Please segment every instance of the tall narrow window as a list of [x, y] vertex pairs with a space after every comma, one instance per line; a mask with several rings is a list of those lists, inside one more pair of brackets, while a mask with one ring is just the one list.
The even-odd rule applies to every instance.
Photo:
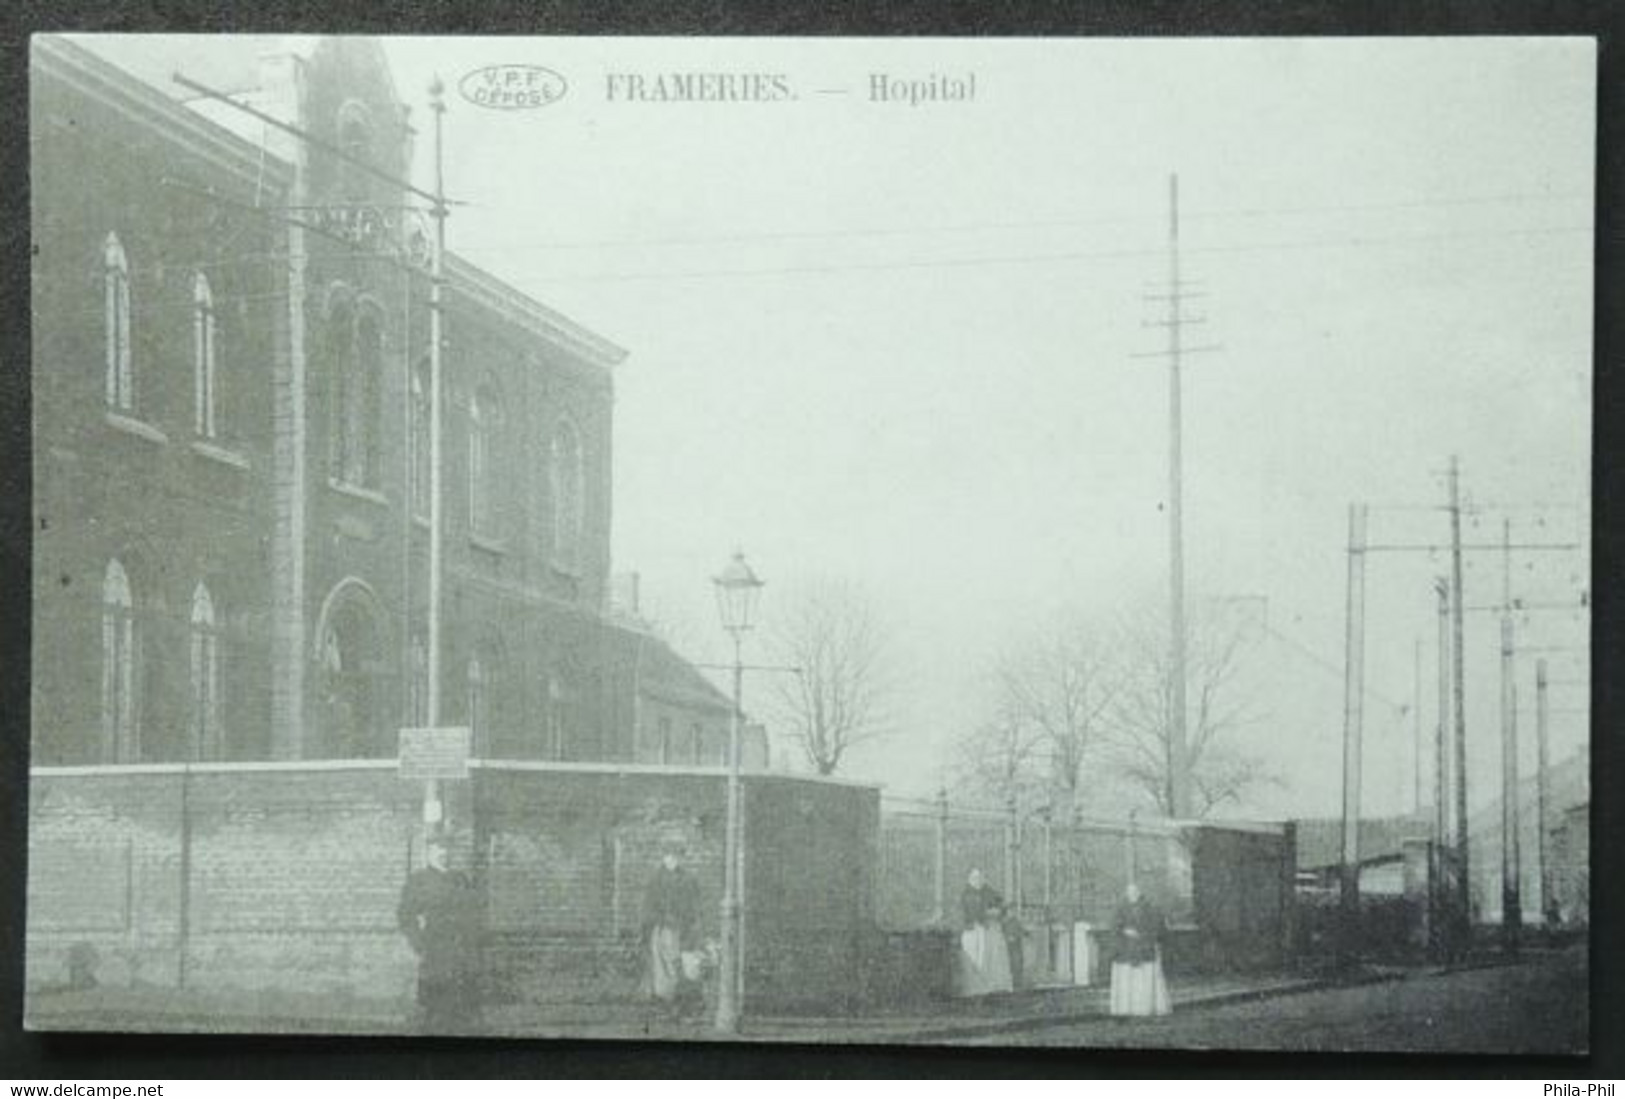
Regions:
[[[372, 127], [370, 113], [364, 104], [351, 99], [342, 105], [338, 115], [338, 135], [340, 148], [353, 160], [369, 164], [372, 150]], [[338, 170], [341, 178], [340, 186], [345, 198], [354, 200], [364, 197], [369, 179], [360, 168], [349, 162], [339, 162]]]
[[105, 374], [106, 402], [111, 409], [124, 412], [132, 411], [134, 407], [130, 304], [130, 283], [127, 257], [115, 233], [109, 232], [104, 244]]
[[191, 745], [192, 759], [219, 759], [222, 747], [219, 722], [218, 685], [218, 635], [213, 600], [206, 585], [200, 583], [194, 591], [191, 615], [191, 658], [192, 734]]
[[553, 502], [553, 557], [558, 564], [572, 568], [580, 565], [580, 548], [584, 511], [583, 459], [579, 435], [569, 420], [560, 420], [551, 443], [550, 484]]
[[132, 593], [126, 573], [115, 558], [107, 565], [102, 594], [102, 638], [103, 660], [102, 695], [103, 757], [112, 762], [132, 762], [140, 758], [134, 694], [135, 680], [135, 625]]
[[675, 758], [675, 746], [673, 742], [673, 725], [670, 716], [664, 716], [659, 719], [658, 725], [659, 735], [659, 762], [663, 764], [671, 764], [677, 762]]
[[480, 758], [488, 758], [490, 753], [490, 701], [488, 676], [489, 670], [478, 653], [470, 657], [467, 669], [467, 720], [471, 733], [473, 754]]
[[387, 695], [380, 680], [383, 664], [376, 610], [370, 599], [346, 592], [343, 598], [338, 599], [319, 630], [321, 677], [318, 681], [318, 718], [325, 741], [319, 748], [329, 758], [373, 758], [395, 754], [397, 741], [392, 729], [395, 709], [385, 709]]
[[378, 423], [381, 400], [383, 356], [383, 321], [375, 307], [354, 310], [345, 304], [335, 305], [328, 321], [327, 350], [335, 388], [332, 410], [331, 460], [334, 479], [356, 487], [376, 488], [378, 478]]
[[354, 341], [354, 313], [348, 301], [340, 301], [333, 304], [327, 317], [324, 344], [327, 372], [333, 388], [329, 406], [330, 416], [329, 448], [330, 474], [336, 481], [349, 482], [351, 469], [351, 442], [354, 430], [352, 422], [357, 404], [355, 392], [356, 373], [353, 367]]
[[468, 424], [468, 461], [470, 516], [471, 528], [475, 533], [488, 534], [492, 532], [491, 440], [492, 420], [495, 414], [494, 402], [488, 389], [482, 386], [470, 397]]
[[210, 285], [205, 275], [200, 272], [195, 275], [193, 287], [195, 401], [195, 432], [201, 438], [212, 439], [216, 434], [216, 366], [215, 355], [216, 321]]
[[409, 430], [410, 463], [409, 470], [411, 482], [410, 498], [413, 515], [427, 518], [430, 510], [430, 441], [429, 432], [430, 410], [430, 388], [429, 365], [421, 361], [412, 372], [410, 379]]
[[376, 487], [378, 482], [379, 454], [378, 434], [381, 400], [383, 360], [383, 340], [382, 319], [374, 308], [361, 310], [358, 317], [356, 331], [355, 366], [358, 376], [355, 391], [358, 398], [353, 446], [354, 484]]

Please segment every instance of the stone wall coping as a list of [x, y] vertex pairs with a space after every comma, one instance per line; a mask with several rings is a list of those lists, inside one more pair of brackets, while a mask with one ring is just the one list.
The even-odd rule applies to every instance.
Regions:
[[[394, 758], [356, 760], [216, 761], [73, 765], [38, 765], [30, 768], [30, 776], [38, 778], [183, 774], [324, 772], [368, 770], [393, 773], [399, 766]], [[720, 766], [641, 764], [626, 762], [579, 762], [469, 759], [469, 769], [493, 772], [608, 774], [635, 774], [726, 777], [728, 769]], [[828, 776], [744, 770], [741, 777], [754, 783], [766, 780], [840, 786], [865, 789], [880, 789], [880, 783]]]
[[[578, 762], [472, 759], [469, 766], [474, 769], [528, 772], [548, 771], [582, 773], [679, 775], [693, 776], [727, 777], [728, 767], [710, 765], [641, 764], [626, 762]], [[755, 770], [743, 770], [740, 777], [751, 782], [771, 780], [841, 786], [868, 789], [881, 789], [882, 783], [828, 776]]]

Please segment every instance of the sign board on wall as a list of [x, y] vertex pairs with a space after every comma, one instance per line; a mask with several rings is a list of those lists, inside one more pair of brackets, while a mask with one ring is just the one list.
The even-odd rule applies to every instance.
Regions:
[[471, 735], [469, 727], [401, 728], [399, 735], [399, 774], [402, 779], [415, 780], [461, 779], [467, 777]]

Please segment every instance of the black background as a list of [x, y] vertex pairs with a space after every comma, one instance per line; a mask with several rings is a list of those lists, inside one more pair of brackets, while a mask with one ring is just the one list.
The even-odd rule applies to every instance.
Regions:
[[[639, 4], [620, 0], [491, 0], [394, 4], [348, 0], [101, 0], [13, 1], [0, 17], [0, 149], [3, 155], [0, 267], [6, 309], [0, 320], [0, 931], [0, 1078], [58, 1081], [114, 1078], [129, 1082], [195, 1078], [852, 1076], [1517, 1077], [1558, 1080], [1625, 1076], [1621, 907], [1621, 816], [1621, 710], [1615, 676], [1621, 671], [1619, 441], [1611, 428], [1622, 421], [1620, 260], [1624, 238], [1618, 211], [1625, 165], [1620, 49], [1625, 10], [1602, 0], [1194, 0], [932, 3], [921, 0], [885, 3], [683, 0]], [[30, 498], [27, 38], [32, 31], [287, 33], [1072, 36], [1333, 35], [1587, 35], [1599, 38], [1592, 685], [1592, 1054], [1587, 1058], [862, 1047], [683, 1043], [33, 1034], [22, 1031], [27, 758], [29, 736]]]

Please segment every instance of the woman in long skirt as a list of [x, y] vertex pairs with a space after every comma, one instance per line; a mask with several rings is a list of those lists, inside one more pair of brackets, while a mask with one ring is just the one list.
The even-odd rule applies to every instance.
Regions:
[[1157, 1016], [1169, 1014], [1171, 1009], [1162, 963], [1161, 942], [1166, 928], [1162, 915], [1152, 903], [1144, 898], [1136, 884], [1129, 883], [1124, 903], [1118, 907], [1115, 924], [1118, 935], [1118, 949], [1111, 972], [1110, 1013], [1115, 1016]]
[[962, 908], [965, 924], [961, 937], [960, 995], [972, 996], [1013, 991], [1011, 961], [1004, 928], [1005, 908], [1002, 896], [984, 881], [980, 870], [972, 870], [962, 897]]

